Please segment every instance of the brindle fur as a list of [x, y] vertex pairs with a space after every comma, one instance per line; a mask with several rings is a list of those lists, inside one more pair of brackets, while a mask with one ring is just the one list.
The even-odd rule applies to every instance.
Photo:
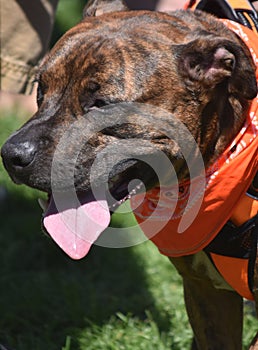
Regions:
[[[90, 108], [121, 102], [137, 102], [157, 106], [170, 112], [187, 126], [199, 146], [206, 166], [212, 163], [222, 152], [243, 125], [250, 99], [255, 98], [257, 90], [253, 63], [248, 50], [240, 39], [212, 16], [199, 12], [178, 11], [168, 14], [143, 11], [126, 11], [125, 5], [121, 1], [93, 0], [84, 11], [85, 16], [84, 20], [65, 34], [45, 58], [40, 66], [37, 78], [39, 84], [38, 97], [39, 108], [37, 113], [14, 135], [7, 142], [2, 150], [5, 166], [14, 180], [47, 192], [51, 191], [50, 171], [54, 150], [64, 132], [75, 120], [81, 119]], [[171, 259], [183, 277], [187, 309], [195, 337], [192, 349], [207, 350], [223, 349], [232, 350], [241, 349], [242, 323], [242, 299], [237, 293], [214, 288], [211, 281], [200, 275], [195, 275], [192, 269], [194, 256]], [[79, 157], [79, 163], [75, 175], [75, 185], [78, 190], [88, 189], [89, 183], [87, 172], [100, 149], [109, 143], [111, 138], [127, 138], [150, 139], [161, 149], [165, 149], [171, 160], [176, 157], [176, 150], [170, 140], [151, 126], [143, 130], [135, 123], [128, 123], [118, 128], [111, 128], [93, 137]], [[10, 145], [21, 144], [28, 140], [36, 146], [34, 162], [22, 170], [14, 169], [10, 155]], [[187, 175], [178, 171], [179, 179]], [[121, 169], [122, 176], [126, 175], [126, 169]], [[113, 12], [115, 7], [123, 12]], [[68, 146], [71, 150], [76, 146], [72, 144]], [[91, 16], [104, 13], [98, 17]]]

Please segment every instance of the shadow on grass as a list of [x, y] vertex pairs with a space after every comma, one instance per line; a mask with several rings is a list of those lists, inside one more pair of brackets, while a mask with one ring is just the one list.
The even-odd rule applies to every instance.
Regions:
[[[135, 254], [133, 249], [107, 249], [94, 246], [87, 258], [80, 261], [72, 261], [46, 236], [42, 233], [40, 225], [41, 211], [35, 200], [26, 199], [19, 193], [10, 193], [0, 203], [0, 245], [1, 249], [0, 278], [0, 308], [1, 312], [0, 325], [0, 343], [7, 344], [17, 350], [34, 349], [47, 350], [61, 349], [64, 344], [67, 335], [75, 336], [79, 329], [86, 327], [91, 322], [100, 325], [118, 312], [133, 314], [142, 319], [146, 317], [145, 310], [150, 309], [160, 327], [166, 327], [166, 320], [159, 318], [159, 313], [155, 308], [153, 299], [148, 290], [148, 283], [140, 259]], [[78, 349], [75, 345], [71, 349]]]

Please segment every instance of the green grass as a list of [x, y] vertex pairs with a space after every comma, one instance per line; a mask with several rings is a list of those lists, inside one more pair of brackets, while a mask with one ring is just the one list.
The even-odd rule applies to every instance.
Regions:
[[[181, 280], [167, 259], [158, 253], [155, 247], [148, 241], [138, 246], [124, 249], [107, 249], [95, 246], [87, 257], [81, 261], [72, 261], [47, 237], [41, 231], [41, 210], [36, 202], [39, 192], [12, 183], [0, 164], [0, 185], [2, 196], [0, 203], [0, 315], [0, 343], [7, 345], [16, 350], [142, 350], [180, 350], [189, 348], [191, 332], [185, 312], [182, 294]], [[21, 121], [10, 114], [0, 119], [0, 146], [13, 129], [17, 129]], [[244, 342], [246, 347], [257, 327], [255, 319], [250, 310], [246, 309], [245, 334]]]

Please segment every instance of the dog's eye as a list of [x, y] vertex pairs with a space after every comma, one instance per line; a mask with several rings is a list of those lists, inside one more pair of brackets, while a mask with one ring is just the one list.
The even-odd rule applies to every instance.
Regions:
[[89, 108], [95, 107], [99, 108], [109, 103], [101, 96], [100, 90], [101, 86], [96, 82], [92, 81], [88, 83], [86, 88], [82, 95], [79, 97], [79, 101], [81, 106], [85, 113], [86, 112], [87, 112]]
[[95, 107], [101, 108], [102, 107], [108, 104], [107, 103], [107, 102], [101, 99], [96, 99], [93, 105]]
[[100, 108], [108, 104], [108, 102], [103, 99], [99, 98], [95, 99], [93, 98], [91, 99], [85, 99], [83, 102], [81, 99], [81, 106], [84, 112], [86, 112], [91, 108], [95, 107]]
[[88, 83], [87, 89], [91, 94], [97, 92], [99, 89], [100, 91], [100, 84], [96, 82], [91, 81], [91, 82]]

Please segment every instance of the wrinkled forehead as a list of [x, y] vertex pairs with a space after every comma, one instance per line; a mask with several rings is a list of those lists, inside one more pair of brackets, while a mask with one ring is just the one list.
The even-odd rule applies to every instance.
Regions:
[[142, 52], [150, 48], [157, 49], [162, 45], [164, 50], [164, 45], [171, 45], [171, 40], [167, 35], [166, 31], [162, 31], [162, 27], [159, 25], [158, 30], [155, 25], [158, 20], [145, 15], [143, 16], [136, 16], [123, 18], [108, 18], [104, 20], [98, 17], [87, 20], [80, 23], [71, 29], [61, 38], [42, 62], [39, 71], [43, 72], [57, 66], [63, 62], [68, 60], [70, 62], [75, 58], [79, 56], [86, 57], [91, 51], [105, 51], [104, 55], [113, 55], [115, 51], [124, 50], [128, 52]]
[[150, 17], [149, 15], [140, 16], [121, 18], [107, 17], [107, 20], [102, 20], [97, 17], [82, 22], [68, 31], [56, 44], [45, 58], [40, 66], [38, 76], [48, 84], [53, 77], [64, 85], [67, 79], [81, 71], [86, 73], [89, 65], [92, 74], [98, 67], [98, 72], [104, 71], [107, 67], [112, 70], [114, 74], [119, 67], [116, 66], [126, 61], [126, 67], [130, 70], [140, 63], [139, 68], [143, 70], [142, 74], [149, 72], [149, 66], [150, 62], [154, 66], [163, 61], [163, 66], [167, 60], [164, 56], [170, 55], [170, 50], [165, 49], [171, 47], [171, 39], [168, 34], [168, 31], [160, 26], [156, 26], [158, 19]]
[[86, 32], [82, 32], [65, 35], [55, 46], [45, 58], [39, 68], [38, 75], [41, 81], [43, 79], [46, 83], [50, 80], [62, 79], [62, 83], [65, 83], [65, 80], [74, 75], [86, 74], [88, 69], [90, 68], [92, 72], [98, 68], [98, 71], [102, 71], [108, 67], [114, 66], [116, 61], [113, 58], [118, 56], [119, 52], [123, 51], [126, 46], [125, 41], [120, 42], [120, 47], [118, 50], [117, 38], [115, 37], [101, 35], [95, 30], [91, 30]]
[[100, 38], [99, 30], [86, 28], [78, 25], [71, 30], [64, 34], [51, 50], [48, 55], [46, 55], [41, 64], [39, 68], [40, 75], [46, 71], [50, 71], [52, 68], [55, 69], [59, 66], [72, 61], [77, 57], [83, 56], [85, 57], [90, 48], [93, 48], [99, 42]]

